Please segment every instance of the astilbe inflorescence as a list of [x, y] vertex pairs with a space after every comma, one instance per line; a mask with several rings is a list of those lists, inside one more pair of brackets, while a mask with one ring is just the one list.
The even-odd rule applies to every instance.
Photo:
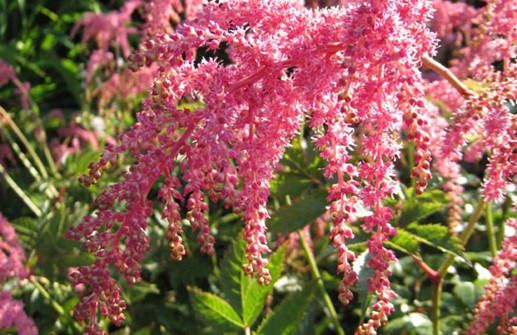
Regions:
[[17, 76], [15, 70], [12, 65], [6, 62], [0, 58], [0, 87], [7, 85], [10, 81], [15, 87], [14, 93], [20, 98], [20, 104], [24, 110], [29, 110], [29, 95], [30, 83], [20, 81]]
[[131, 72], [125, 65], [126, 60], [132, 51], [130, 39], [146, 34], [147, 30], [135, 24], [131, 24], [132, 18], [137, 12], [141, 12], [146, 4], [141, 0], [129, 0], [118, 10], [105, 13], [87, 13], [76, 23], [71, 32], [72, 36], [76, 35], [78, 31], [82, 28], [82, 43], [86, 45], [88, 41], [93, 41], [95, 45], [88, 61], [85, 76], [87, 86], [86, 95], [88, 100], [98, 99], [98, 106], [101, 111], [118, 99], [127, 100], [127, 98], [147, 91], [156, 69], [152, 66], [144, 67], [137, 73]]
[[14, 279], [25, 279], [28, 275], [25, 265], [25, 254], [21, 245], [16, 236], [14, 228], [10, 225], [6, 218], [0, 214], [0, 329], [9, 329], [13, 327], [22, 335], [34, 335], [38, 333], [33, 321], [25, 312], [23, 303], [14, 299], [9, 291], [3, 289], [3, 286], [6, 281]]
[[[173, 258], [180, 260], [185, 251], [180, 235], [180, 202], [186, 199], [189, 218], [205, 253], [213, 254], [213, 241], [207, 219], [208, 201], [224, 200], [226, 205], [243, 214], [247, 244], [245, 271], [265, 285], [271, 280], [263, 254], [269, 251], [266, 242], [267, 197], [274, 168], [304, 120], [315, 131], [314, 142], [328, 163], [324, 174], [338, 181], [330, 189], [328, 198], [336, 223], [331, 235], [334, 245], [339, 251], [338, 271], [344, 275], [339, 298], [345, 304], [352, 298], [350, 287], [358, 279], [350, 264], [356, 256], [346, 248], [345, 240], [354, 236], [346, 224], [354, 215], [356, 206], [361, 203], [374, 213], [365, 219], [363, 229], [371, 235], [368, 247], [372, 256], [369, 265], [376, 271], [368, 284], [377, 297], [369, 322], [360, 327], [358, 333], [367, 332], [382, 325], [393, 308], [389, 300], [394, 294], [389, 285], [389, 264], [396, 256], [382, 244], [396, 231], [389, 223], [393, 212], [381, 202], [397, 190], [393, 163], [399, 152], [398, 134], [405, 125], [415, 140], [417, 148], [415, 175], [422, 190], [429, 175], [428, 135], [422, 130], [423, 92], [416, 88], [421, 81], [418, 69], [422, 55], [434, 53], [434, 38], [424, 26], [429, 17], [429, 3], [425, 1], [371, 1], [344, 9], [309, 10], [293, 6], [289, 1], [247, 2], [229, 1], [208, 4], [193, 22], [178, 26], [176, 33], [164, 34], [148, 40], [132, 58], [134, 68], [155, 62], [160, 66], [151, 94], [138, 118], [138, 123], [120, 139], [120, 145], [108, 147], [99, 162], [92, 163], [90, 174], [82, 178], [85, 184], [94, 183], [119, 153], [129, 151], [137, 160], [123, 181], [102, 192], [98, 200], [99, 211], [69, 232], [72, 238], [86, 238], [85, 246], [98, 257], [93, 266], [81, 268], [74, 278], [76, 284], [86, 282], [91, 287], [76, 309], [76, 316], [90, 322], [89, 329], [93, 330], [97, 307], [116, 324], [123, 318], [121, 312], [124, 307], [119, 288], [109, 274], [110, 264], [125, 275], [130, 284], [139, 280], [141, 258], [149, 246], [144, 234], [151, 205], [147, 198], [150, 188], [159, 176], [166, 176], [158, 196], [165, 204], [163, 215], [170, 223], [168, 237]], [[215, 51], [223, 46], [232, 64], [225, 66], [219, 59], [196, 60], [195, 51], [203, 46]], [[356, 165], [351, 164], [351, 153], [358, 139], [364, 149], [362, 161]], [[183, 99], [197, 99], [204, 104], [192, 111], [180, 106]], [[182, 181], [172, 172], [181, 156]], [[126, 210], [118, 213], [112, 209], [115, 203], [125, 203]], [[354, 128], [362, 128], [361, 137], [354, 137]]]
[[[186, 199], [189, 218], [198, 231], [203, 252], [213, 254], [213, 241], [207, 219], [208, 201], [224, 200], [227, 206], [244, 213], [247, 260], [244, 270], [265, 284], [270, 279], [262, 253], [268, 251], [265, 234], [266, 204], [274, 168], [290, 140], [305, 120], [314, 131], [314, 143], [328, 163], [324, 176], [338, 180], [330, 189], [328, 198], [335, 223], [330, 237], [339, 252], [338, 271], [344, 275], [339, 297], [345, 304], [353, 297], [350, 288], [358, 279], [350, 264], [355, 257], [344, 242], [354, 236], [349, 225], [359, 204], [371, 210], [372, 215], [364, 218], [362, 228], [372, 235], [368, 243], [374, 275], [368, 283], [377, 298], [370, 320], [358, 329], [358, 333], [376, 330], [392, 309], [388, 299], [394, 295], [389, 286], [389, 263], [396, 258], [382, 243], [396, 232], [389, 223], [393, 213], [382, 202], [398, 189], [393, 164], [399, 153], [399, 133], [404, 128], [416, 145], [413, 175], [417, 179], [416, 191], [421, 193], [430, 177], [430, 157], [439, 158], [435, 168], [450, 181], [446, 187], [452, 196], [461, 192], [457, 162], [463, 159], [463, 147], [468, 145], [465, 159], [479, 158], [482, 153], [488, 154], [489, 160], [483, 191], [486, 200], [501, 200], [506, 187], [513, 182], [516, 173], [515, 136], [516, 120], [509, 108], [517, 93], [515, 78], [515, 3], [510, 1], [492, 2], [475, 12], [469, 8], [469, 17], [477, 21], [472, 27], [460, 19], [453, 28], [468, 30], [460, 57], [453, 62], [452, 72], [461, 78], [472, 77], [476, 82], [474, 90], [460, 89], [463, 97], [449, 93], [458, 89], [443, 82], [424, 83], [418, 71], [421, 57], [434, 52], [434, 39], [424, 25], [428, 20], [430, 7], [427, 1], [372, 1], [352, 5], [344, 9], [308, 10], [296, 7], [285, 1], [245, 2], [208, 3], [192, 22], [179, 26], [176, 33], [162, 34], [146, 41], [132, 59], [134, 68], [155, 62], [161, 66], [136, 126], [121, 138], [121, 144], [107, 149], [99, 162], [92, 164], [90, 176], [83, 179], [86, 184], [94, 182], [119, 153], [130, 151], [137, 160], [123, 182], [108, 189], [100, 196], [97, 216], [88, 218], [72, 235], [88, 239], [86, 244], [99, 258], [93, 267], [82, 269], [76, 280], [88, 280], [94, 293], [87, 318], [92, 318], [99, 299], [114, 297], [122, 310], [117, 287], [109, 277], [109, 264], [113, 264], [132, 282], [138, 280], [140, 259], [147, 248], [144, 231], [150, 207], [147, 197], [151, 185], [161, 176], [166, 176], [158, 197], [166, 204], [163, 214], [171, 226], [168, 233], [173, 257], [179, 260], [185, 252], [181, 239], [180, 202]], [[423, 99], [424, 90], [450, 108], [446, 113], [453, 113], [453, 124], [444, 131], [445, 119]], [[220, 59], [196, 59], [196, 50], [205, 46], [209, 52], [223, 49], [232, 63], [226, 66]], [[204, 106], [190, 110], [181, 106], [182, 100], [199, 100]], [[116, 201], [126, 203], [127, 212], [115, 212], [110, 209]], [[356, 145], [361, 145], [362, 155], [358, 163], [352, 162], [352, 154]], [[181, 181], [173, 172], [180, 157], [183, 174]], [[102, 277], [105, 287], [90, 279]], [[502, 62], [500, 72], [493, 71], [498, 62]], [[439, 33], [445, 36], [453, 30], [447, 29]], [[474, 138], [475, 142], [467, 143], [466, 137]], [[430, 139], [443, 138], [442, 143]]]
[[[157, 197], [165, 204], [162, 215], [169, 223], [168, 237], [172, 258], [181, 259], [185, 253], [181, 235], [181, 204], [185, 202], [193, 229], [197, 230], [202, 252], [211, 255], [215, 250], [207, 216], [208, 202], [222, 200], [227, 207], [243, 214], [247, 242], [245, 271], [265, 285], [271, 280], [263, 254], [269, 251], [266, 241], [267, 202], [270, 181], [286, 147], [305, 121], [314, 132], [313, 141], [327, 163], [325, 177], [337, 181], [330, 187], [328, 199], [335, 224], [331, 232], [332, 243], [339, 251], [338, 272], [344, 274], [338, 298], [346, 305], [353, 297], [350, 287], [358, 281], [352, 266], [355, 256], [345, 243], [354, 236], [349, 223], [355, 219], [357, 206], [366, 207], [372, 214], [363, 219], [361, 227], [370, 237], [367, 246], [372, 256], [368, 264], [375, 272], [368, 282], [376, 298], [369, 320], [358, 328], [357, 333], [372, 333], [385, 322], [393, 307], [389, 300], [395, 295], [389, 284], [389, 264], [397, 258], [383, 243], [397, 232], [390, 224], [394, 212], [383, 201], [398, 191], [394, 163], [401, 149], [400, 132], [406, 131], [415, 144], [415, 167], [411, 174], [416, 178], [416, 192], [422, 192], [430, 176], [432, 153], [430, 119], [419, 69], [422, 57], [434, 54], [435, 38], [425, 25], [430, 19], [431, 4], [428, 0], [384, 1], [371, 0], [339, 8], [309, 10], [289, 1], [230, 1], [210, 2], [189, 22], [177, 26], [176, 31], [150, 36], [131, 57], [133, 69], [156, 63], [158, 68], [149, 99], [145, 101], [137, 123], [120, 138], [120, 144], [107, 147], [99, 161], [90, 164], [90, 174], [81, 178], [86, 185], [93, 184], [121, 153], [128, 152], [137, 160], [120, 182], [103, 191], [97, 201], [98, 211], [68, 233], [71, 238], [84, 240], [84, 246], [97, 257], [91, 266], [81, 268], [73, 277], [74, 284], [87, 283], [89, 288], [76, 308], [75, 316], [88, 323], [87, 332], [102, 332], [95, 323], [97, 310], [117, 324], [121, 322], [125, 306], [118, 284], [109, 276], [112, 267], [124, 275], [130, 285], [140, 280], [140, 262], [149, 245], [145, 232], [152, 206], [148, 193], [159, 177], [164, 177]], [[225, 64], [222, 59], [197, 57], [200, 48], [206, 48], [208, 56], [223, 51], [231, 64]], [[188, 101], [200, 101], [197, 107], [184, 107]], [[357, 147], [361, 148], [359, 159], [352, 158]], [[115, 210], [121, 205], [126, 209], [121, 211]], [[181, 177], [175, 172], [179, 166]]]
[[[516, 269], [517, 261], [517, 235], [506, 237], [502, 243], [502, 248], [494, 259], [493, 264], [489, 269], [492, 276], [488, 284], [484, 287], [485, 293], [474, 310], [475, 315], [469, 327], [468, 334], [473, 335], [485, 334], [489, 325], [493, 324], [498, 320], [497, 332], [502, 335], [506, 334], [511, 335], [517, 331], [517, 316], [515, 312], [515, 308], [517, 300], [517, 274], [512, 274], [512, 270]], [[517, 230], [517, 219], [509, 219], [506, 225], [515, 232]]]
[[458, 6], [464, 9], [473, 20], [457, 28], [466, 38], [457, 58], [453, 59], [450, 71], [469, 85], [462, 88], [448, 83], [444, 79], [426, 84], [426, 89], [429, 95], [447, 109], [442, 112], [443, 116], [452, 114], [453, 118], [441, 141], [437, 167], [442, 175], [448, 179], [446, 186], [453, 200], [458, 198], [462, 188], [456, 183], [459, 169], [458, 163], [462, 160], [470, 162], [477, 161], [486, 153], [489, 161], [483, 187], [483, 195], [487, 201], [501, 201], [508, 187], [514, 183], [517, 172], [517, 157], [513, 149], [517, 146], [517, 119], [511, 111], [517, 98], [517, 67], [514, 61], [517, 51], [516, 34], [517, 18], [515, 1], [489, 1], [487, 5], [479, 9], [465, 8], [465, 4], [451, 4], [441, 1], [435, 1], [439, 13], [452, 6]]

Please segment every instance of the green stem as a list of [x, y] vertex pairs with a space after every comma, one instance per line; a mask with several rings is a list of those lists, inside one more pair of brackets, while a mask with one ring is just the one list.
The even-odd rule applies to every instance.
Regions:
[[324, 287], [324, 283], [311, 250], [309, 248], [301, 230], [297, 231], [299, 237], [300, 243], [303, 249], [306, 256], [312, 273], [314, 277], [317, 281], [317, 285], [319, 290], [322, 295], [324, 303], [328, 310], [329, 315], [338, 335], [346, 335], [338, 320], [337, 314], [330, 298]]
[[[412, 172], [415, 165], [414, 156], [414, 144], [413, 142], [409, 142], [408, 145], [408, 154], [407, 156], [410, 174]], [[416, 180], [415, 178], [411, 178], [410, 183], [410, 185], [413, 191], [414, 192], [416, 184]]]
[[432, 281], [432, 309], [431, 314], [433, 327], [432, 328], [432, 335], [440, 335], [440, 307], [442, 287], [442, 281], [441, 279], [438, 281]]
[[492, 214], [492, 207], [490, 203], [488, 203], [486, 207], [486, 212], [485, 217], [487, 228], [487, 234], [489, 245], [489, 249], [491, 253], [492, 257], [496, 257], [497, 253], [497, 245]]
[[[480, 199], [476, 208], [474, 212], [470, 218], [466, 228], [459, 236], [459, 241], [462, 246], [466, 246], [465, 245], [473, 231], [477, 222], [483, 211], [484, 207], [486, 203], [484, 199]], [[446, 274], [448, 269], [452, 264], [455, 258], [455, 255], [449, 255], [440, 268], [438, 272], [441, 278], [444, 278], [445, 274]]]
[[64, 310], [61, 306], [50, 294], [38, 281], [38, 280], [32, 277], [28, 278], [31, 282], [38, 290], [47, 301], [50, 301], [52, 306], [58, 314], [62, 316], [66, 315]]
[[[442, 283], [448, 269], [454, 261], [456, 255], [449, 255], [437, 271], [438, 276], [437, 280], [433, 280], [432, 310], [433, 335], [440, 335], [440, 307], [442, 288]], [[464, 231], [460, 234], [459, 239], [461, 246], [465, 246], [465, 245], [473, 231], [476, 224], [483, 212], [486, 202], [481, 198], [478, 203], [476, 208], [469, 220], [467, 226]]]
[[5, 110], [5, 109], [0, 106], [0, 114], [11, 128], [15, 134], [23, 144], [26, 148], [30, 156], [34, 161], [36, 166], [38, 169], [40, 174], [44, 180], [48, 180], [48, 174], [42, 162], [39, 157], [34, 150], [25, 136], [21, 131], [16, 124], [11, 118], [9, 114]]
[[10, 176], [2, 165], [0, 165], [0, 174], [4, 179], [6, 182], [12, 189], [28, 207], [37, 217], [41, 217], [42, 213], [42, 212], [39, 208], [32, 200], [18, 185]]
[[16, 141], [14, 140], [9, 132], [4, 132], [4, 134], [14, 152], [24, 166], [37, 182], [41, 182], [41, 177], [39, 173], [29, 159], [22, 150]]

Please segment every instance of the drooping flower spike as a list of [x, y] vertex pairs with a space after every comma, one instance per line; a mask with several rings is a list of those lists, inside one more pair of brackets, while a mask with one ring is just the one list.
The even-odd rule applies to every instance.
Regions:
[[[247, 244], [244, 271], [266, 285], [270, 279], [264, 254], [269, 251], [266, 240], [267, 202], [270, 182], [286, 148], [305, 122], [312, 130], [315, 145], [327, 163], [325, 177], [336, 181], [329, 189], [328, 201], [335, 223], [330, 236], [339, 253], [338, 272], [344, 274], [339, 297], [344, 304], [353, 298], [350, 288], [358, 279], [351, 265], [356, 255], [346, 247], [346, 240], [354, 237], [349, 223], [355, 218], [357, 206], [366, 207], [372, 214], [362, 219], [361, 228], [370, 235], [367, 246], [372, 256], [368, 265], [375, 270], [369, 285], [376, 298], [369, 320], [358, 329], [357, 333], [371, 333], [384, 324], [393, 307], [389, 300], [395, 295], [389, 284], [389, 264], [397, 258], [383, 243], [397, 232], [389, 223], [394, 213], [383, 201], [397, 192], [399, 186], [393, 162], [398, 158], [401, 147], [401, 132], [406, 131], [415, 144], [415, 167], [411, 174], [416, 180], [416, 193], [423, 192], [431, 175], [431, 157], [440, 151], [432, 145], [429, 106], [424, 97], [424, 82], [419, 71], [423, 57], [434, 56], [436, 41], [426, 25], [431, 16], [431, 2], [426, 0], [352, 2], [348, 7], [307, 10], [294, 1], [228, 1], [208, 2], [192, 21], [178, 25], [175, 31], [150, 36], [130, 58], [134, 70], [157, 63], [158, 71], [137, 122], [120, 140], [120, 144], [107, 147], [100, 160], [90, 165], [90, 174], [80, 179], [87, 185], [95, 183], [121, 153], [129, 152], [136, 160], [122, 181], [103, 191], [97, 201], [98, 211], [68, 233], [70, 237], [84, 240], [84, 246], [97, 257], [93, 265], [80, 268], [73, 278], [75, 284], [87, 283], [89, 287], [76, 309], [76, 317], [88, 323], [87, 331], [100, 331], [95, 323], [97, 309], [117, 325], [122, 321], [125, 306], [118, 284], [109, 276], [111, 267], [122, 273], [130, 285], [140, 280], [142, 256], [150, 248], [145, 233], [152, 207], [148, 192], [158, 179], [164, 177], [157, 197], [164, 203], [162, 215], [169, 223], [168, 237], [172, 258], [180, 260], [184, 255], [180, 209], [184, 203], [193, 229], [197, 230], [202, 252], [211, 255], [215, 251], [207, 214], [209, 202], [222, 200], [230, 209], [243, 214]], [[352, 159], [358, 147], [361, 151], [360, 159]], [[126, 206], [123, 211], [114, 210], [116, 204]], [[225, 53], [225, 59], [214, 58], [216, 53]], [[186, 102], [199, 101], [194, 108]], [[199, 58], [201, 48], [207, 52]]]

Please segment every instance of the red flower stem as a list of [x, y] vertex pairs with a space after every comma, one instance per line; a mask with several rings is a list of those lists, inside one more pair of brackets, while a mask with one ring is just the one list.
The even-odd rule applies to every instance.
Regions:
[[439, 283], [442, 279], [442, 278], [437, 271], [433, 269], [428, 265], [420, 258], [414, 255], [410, 255], [415, 262], [420, 268], [429, 278], [433, 283]]
[[249, 76], [241, 80], [231, 84], [228, 88], [228, 93], [230, 93], [243, 86], [254, 83], [255, 82], [264, 75], [263, 74], [263, 73], [266, 68], [264, 65], [261, 69]]
[[[174, 157], [177, 155], [181, 147], [183, 147], [188, 139], [192, 134], [197, 125], [197, 123], [187, 128], [178, 141], [176, 141], [170, 149], [169, 156]], [[118, 248], [119, 243], [124, 231], [125, 231], [124, 226], [128, 224], [124, 221], [116, 233], [113, 239], [113, 244], [112, 244], [114, 248]], [[145, 195], [146, 197], [149, 192], [152, 185], [156, 179], [154, 179], [149, 185], [147, 189], [142, 191], [141, 194]]]
[[423, 56], [422, 60], [424, 67], [428, 68], [428, 69], [432, 70], [448, 81], [464, 98], [469, 98], [477, 95], [471, 90], [462, 82], [449, 70], [441, 64], [428, 56]]

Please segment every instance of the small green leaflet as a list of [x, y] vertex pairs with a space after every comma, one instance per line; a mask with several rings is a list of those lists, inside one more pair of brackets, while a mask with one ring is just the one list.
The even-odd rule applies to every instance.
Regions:
[[266, 317], [257, 330], [257, 335], [288, 335], [293, 333], [297, 328], [308, 306], [312, 299], [312, 296], [316, 286], [315, 283], [311, 283], [301, 290], [291, 294], [280, 303], [280, 305], [275, 308], [273, 312]]
[[398, 222], [399, 226], [403, 227], [411, 223], [416, 222], [429, 216], [445, 208], [449, 202], [448, 196], [443, 192], [439, 190], [432, 190], [426, 192], [421, 195], [407, 199], [404, 203]]
[[463, 251], [461, 244], [457, 238], [449, 232], [448, 228], [439, 224], [422, 224], [413, 223], [404, 228], [397, 228], [398, 235], [391, 239], [391, 241], [386, 243], [389, 246], [411, 255], [419, 256], [421, 243], [438, 249], [443, 252], [455, 255], [467, 261], [468, 260]]
[[212, 325], [221, 331], [232, 331], [246, 328], [239, 314], [223, 299], [211, 293], [194, 290], [190, 290], [193, 305], [195, 310], [200, 313], [203, 318], [207, 321], [207, 323]]

